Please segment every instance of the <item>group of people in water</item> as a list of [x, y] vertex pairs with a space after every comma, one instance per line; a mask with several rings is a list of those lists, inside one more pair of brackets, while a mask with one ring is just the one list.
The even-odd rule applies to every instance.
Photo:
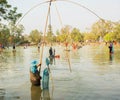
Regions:
[[[39, 64], [37, 60], [33, 60], [35, 61], [32, 61], [30, 69], [30, 79], [32, 84], [35, 85], [40, 85], [41, 83], [40, 82], [41, 78], [40, 73], [41, 64]], [[42, 82], [43, 88], [47, 88], [46, 87], [48, 88], [49, 84], [48, 86], [49, 80], [49, 70], [50, 72], [49, 66], [51, 63], [51, 59], [54, 58], [55, 52], [55, 48], [54, 51], [52, 47], [50, 47], [49, 50], [49, 57], [47, 57], [45, 61], [46, 63], [46, 67], [43, 72]], [[40, 48], [39, 46], [38, 48]]]
[[[52, 48], [52, 46], [49, 48], [49, 57], [46, 59], [46, 66], [48, 66], [49, 69], [50, 59], [55, 57], [55, 49]], [[113, 45], [113, 42], [110, 42], [108, 48], [109, 48], [109, 53], [112, 54], [114, 52], [114, 45]], [[39, 64], [39, 65], [35, 65], [34, 67], [37, 69], [38, 67], [42, 66]], [[47, 70], [44, 71], [44, 74], [50, 72]], [[35, 72], [36, 70], [33, 70], [33, 75], [34, 73], [38, 73], [39, 71]], [[40, 44], [38, 45], [38, 49], [40, 49]], [[75, 45], [74, 49], [77, 46]], [[41, 79], [41, 77], [38, 78]], [[49, 60], [48, 60], [49, 59]], [[31, 69], [32, 70], [32, 69]], [[31, 71], [32, 72], [32, 71]], [[47, 75], [47, 74], [46, 74]], [[44, 76], [44, 75], [43, 76]]]

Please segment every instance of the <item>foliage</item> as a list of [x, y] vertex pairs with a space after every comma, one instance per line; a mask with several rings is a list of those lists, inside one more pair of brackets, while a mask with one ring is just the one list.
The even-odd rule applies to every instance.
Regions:
[[61, 39], [60, 37], [61, 42], [71, 42], [71, 35], [70, 37], [72, 27], [68, 25], [66, 25], [66, 26], [62, 28], [60, 33], [61, 35]]
[[95, 41], [97, 40], [98, 36], [93, 33], [85, 33], [84, 36], [84, 40], [88, 40]]
[[11, 5], [8, 4], [7, 0], [0, 0], [0, 19], [1, 21], [6, 19], [7, 13], [9, 8], [11, 8]]
[[79, 30], [80, 29], [74, 28], [71, 33], [71, 37], [72, 41], [76, 42], [83, 41], [83, 37]]
[[7, 43], [17, 42], [21, 41], [22, 32], [23, 32], [24, 28], [22, 25], [16, 26], [17, 19], [18, 20], [22, 15], [21, 13], [17, 13], [17, 7], [12, 7], [12, 6], [8, 4], [7, 0], [0, 0], [0, 21], [1, 19], [0, 26], [0, 32], [1, 36], [0, 38], [0, 42], [6, 44], [7, 46]]
[[108, 33], [112, 32], [112, 31], [114, 27], [114, 23], [110, 21], [102, 20], [100, 20], [98, 21], [92, 25], [92, 29], [91, 33], [95, 33], [94, 34], [98, 36], [96, 37], [101, 37], [99, 36], [103, 37]]
[[[53, 33], [52, 30], [52, 26], [49, 26], [48, 29], [46, 39], [46, 41], [51, 42], [62, 42], [62, 43], [66, 42], [70, 43], [74, 42], [78, 42], [86, 40], [92, 41], [96, 42], [94, 41], [99, 41], [100, 37], [106, 41], [120, 41], [120, 23], [118, 22], [105, 21], [101, 21], [99, 20], [98, 22], [94, 23], [92, 28], [91, 32], [84, 33], [82, 34], [79, 29], [75, 28], [70, 27], [72, 26], [67, 25], [62, 28], [60, 29], [62, 30], [57, 30], [56, 33], [56, 37]], [[37, 39], [40, 36], [35, 36], [33, 34], [31, 38], [31, 41], [34, 42], [38, 42], [39, 39]], [[36, 40], [32, 39], [33, 38], [35, 38]]]
[[48, 25], [48, 28], [47, 37], [46, 37], [48, 42], [52, 42], [53, 41], [53, 37], [52, 26], [50, 25]]
[[104, 39], [106, 42], [113, 41], [117, 38], [115, 38], [115, 34], [116, 33], [112, 32], [107, 34], [104, 36]]
[[13, 22], [15, 25], [16, 21], [23, 15], [21, 13], [17, 13], [17, 7], [13, 7], [12, 9], [12, 6], [8, 4], [7, 0], [0, 0], [0, 20], [5, 20], [6, 21]]
[[120, 22], [116, 23], [116, 25], [114, 29], [114, 31], [116, 35], [116, 37], [115, 37], [117, 41], [119, 41], [120, 43]]
[[[9, 39], [8, 39], [10, 36], [9, 32], [10, 33], [8, 28], [6, 26], [2, 26], [1, 24], [0, 31], [0, 43], [4, 44], [2, 45], [7, 45], [7, 44], [9, 41]], [[1, 30], [1, 28], [2, 28], [2, 29]]]
[[41, 34], [38, 30], [34, 30], [30, 33], [29, 37], [31, 42], [37, 43], [41, 41], [42, 32]]

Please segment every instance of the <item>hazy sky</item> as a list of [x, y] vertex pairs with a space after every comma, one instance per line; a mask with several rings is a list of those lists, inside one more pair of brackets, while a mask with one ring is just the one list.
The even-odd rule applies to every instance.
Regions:
[[[95, 16], [95, 15], [83, 8], [77, 5], [73, 4], [69, 2], [64, 2], [67, 0], [60, 0], [62, 1], [53, 2], [51, 6], [51, 24], [54, 32], [55, 31], [61, 28], [62, 26], [61, 26], [58, 14], [58, 11], [62, 22], [62, 23], [63, 27], [65, 25], [69, 25], [73, 27], [79, 28], [82, 32], [90, 29], [92, 24], [96, 22], [99, 18]], [[104, 19], [114, 21], [120, 21], [120, 0], [70, 0], [80, 4], [83, 5], [91, 10], [99, 16]], [[46, 17], [48, 8], [48, 3], [44, 4], [39, 5], [41, 6], [35, 8], [24, 17], [19, 24], [23, 24], [25, 28], [25, 32], [24, 33], [28, 34], [34, 29], [38, 29], [39, 31], [43, 31], [45, 26]], [[34, 6], [47, 0], [8, 0], [9, 4], [10, 4], [14, 7], [18, 7], [18, 12], [23, 13], [23, 15], [30, 9]], [[57, 7], [57, 11], [56, 9]]]

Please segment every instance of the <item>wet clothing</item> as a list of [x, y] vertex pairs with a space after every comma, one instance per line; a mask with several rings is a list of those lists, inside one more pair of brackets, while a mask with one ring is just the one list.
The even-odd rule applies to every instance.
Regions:
[[110, 43], [109, 48], [109, 53], [113, 53], [113, 45], [114, 44]]
[[48, 58], [46, 58], [46, 65], [49, 66], [50, 62]]
[[47, 68], [45, 68], [43, 72], [43, 76], [42, 85], [43, 89], [49, 89], [49, 69]]
[[49, 53], [51, 57], [53, 54], [52, 46], [51, 48], [50, 46]]

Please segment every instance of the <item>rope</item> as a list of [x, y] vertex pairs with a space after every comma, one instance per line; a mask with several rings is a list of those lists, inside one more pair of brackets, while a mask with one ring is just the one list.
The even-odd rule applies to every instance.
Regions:
[[22, 20], [26, 15], [34, 9], [41, 5], [42, 4], [48, 3], [50, 1], [47, 1], [40, 3], [34, 6], [25, 13], [17, 23], [15, 26], [17, 26]]
[[[88, 8], [84, 6], [79, 3], [69, 0], [48, 0], [50, 1], [46, 1], [38, 4], [34, 6], [25, 13], [17, 23], [15, 26], [17, 26], [28, 13], [42, 4], [49, 3], [50, 3], [49, 6], [50, 4], [51, 6], [51, 2], [59, 1], [63, 1], [71, 3], [79, 6], [87, 10], [96, 16], [101, 20], [104, 20], [94, 12]], [[59, 18], [61, 21], [60, 17]], [[58, 13], [58, 15], [59, 15], [59, 14]]]
[[93, 14], [100, 19], [103, 20], [103, 19], [94, 12], [88, 8], [84, 6], [79, 3], [69, 0], [54, 0], [57, 1], [63, 1], [71, 3], [79, 6], [87, 10]]
[[63, 26], [60, 14], [57, 8], [56, 3], [55, 5], [56, 11], [61, 25], [62, 28]]

